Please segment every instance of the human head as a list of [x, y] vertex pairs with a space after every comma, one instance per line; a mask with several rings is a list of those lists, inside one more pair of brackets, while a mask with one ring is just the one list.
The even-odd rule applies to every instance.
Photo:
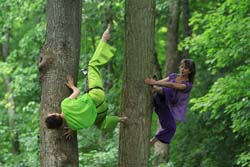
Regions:
[[195, 62], [194, 64], [193, 60], [189, 59], [182, 59], [181, 64], [182, 65], [183, 64], [185, 68], [188, 68], [189, 70], [189, 74], [188, 75], [189, 81], [193, 83], [194, 82], [195, 72], [196, 74]]
[[57, 113], [52, 113], [54, 114], [50, 114], [46, 117], [45, 122], [46, 125], [48, 129], [56, 129], [60, 128], [63, 123], [63, 120], [61, 115]]

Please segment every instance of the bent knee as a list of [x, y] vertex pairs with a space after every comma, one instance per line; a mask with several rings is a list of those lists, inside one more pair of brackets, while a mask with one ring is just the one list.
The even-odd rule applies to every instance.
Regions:
[[91, 89], [93, 90], [89, 91], [89, 94], [92, 100], [94, 101], [95, 105], [99, 105], [101, 103], [105, 100], [105, 94], [103, 90], [99, 89]]

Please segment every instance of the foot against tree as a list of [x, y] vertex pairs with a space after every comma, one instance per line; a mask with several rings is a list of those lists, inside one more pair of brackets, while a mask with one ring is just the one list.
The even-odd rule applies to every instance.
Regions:
[[66, 130], [65, 135], [67, 138], [71, 138], [72, 130], [79, 130], [83, 128], [88, 128], [94, 124], [98, 126], [97, 127], [106, 132], [111, 131], [115, 128], [118, 122], [122, 122], [126, 121], [127, 117], [109, 116], [108, 114], [107, 116], [108, 106], [105, 100], [105, 93], [103, 88], [103, 84], [101, 74], [99, 68], [108, 63], [110, 59], [114, 56], [115, 48], [111, 47], [107, 42], [110, 38], [110, 25], [108, 25], [96, 50], [89, 63], [86, 75], [87, 75], [88, 89], [86, 93], [79, 97], [80, 91], [74, 84], [73, 78], [69, 74], [66, 78], [66, 85], [73, 91], [71, 95], [62, 101], [61, 106], [62, 113], [55, 113], [49, 114], [45, 120], [46, 124], [49, 129], [53, 129], [60, 128], [62, 124], [63, 120], [65, 120], [68, 127]]

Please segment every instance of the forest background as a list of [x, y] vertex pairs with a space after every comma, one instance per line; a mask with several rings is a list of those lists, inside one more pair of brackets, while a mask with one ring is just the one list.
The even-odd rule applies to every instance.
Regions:
[[[189, 0], [190, 17], [189, 22], [192, 29], [192, 36], [184, 38], [183, 34], [182, 19], [180, 14], [179, 43], [179, 50], [189, 50], [189, 55], [196, 63], [197, 73], [189, 104], [188, 119], [187, 123], [179, 123], [176, 134], [171, 145], [169, 166], [180, 167], [250, 167], [250, 86], [250, 6], [248, 0]], [[45, 12], [46, 2], [41, 0], [34, 1], [30, 0], [21, 1], [17, 0], [0, 1], [0, 24], [1, 30], [0, 47], [1, 51], [0, 60], [0, 166], [29, 166], [39, 166], [39, 123], [40, 89], [37, 64], [39, 52], [45, 40], [46, 23]], [[99, 1], [87, 0], [83, 2], [80, 64], [80, 68], [85, 67], [95, 49], [106, 24], [106, 17], [112, 17], [112, 39], [111, 44], [117, 48], [116, 55], [110, 65], [102, 71], [105, 75], [104, 80], [107, 92], [107, 98], [109, 102], [109, 112], [113, 114], [119, 114], [120, 108], [122, 77], [122, 69], [124, 50], [124, 26], [125, 4], [124, 0], [115, 0], [111, 1], [105, 0]], [[97, 166], [108, 167], [116, 166], [118, 158], [118, 145], [119, 127], [111, 134], [104, 134], [94, 127], [93, 128], [78, 131], [78, 145], [80, 166], [85, 167]], [[158, 63], [160, 64], [163, 78], [166, 72], [165, 66], [166, 62], [166, 41], [168, 10], [169, 1], [156, 0], [156, 8], [155, 39]], [[79, 71], [78, 86], [84, 91], [84, 78]], [[156, 126], [156, 118], [154, 114], [153, 119], [152, 136], [155, 132]], [[153, 149], [150, 155], [150, 161], [153, 161]], [[6, 46], [9, 52], [6, 57]]]

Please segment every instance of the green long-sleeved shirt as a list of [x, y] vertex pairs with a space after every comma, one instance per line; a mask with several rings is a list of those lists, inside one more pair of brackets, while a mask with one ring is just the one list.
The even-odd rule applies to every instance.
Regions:
[[[113, 130], [116, 126], [119, 120], [117, 116], [106, 116], [105, 110], [107, 110], [107, 105], [105, 101], [105, 96], [104, 92], [100, 91], [100, 89], [95, 89], [97, 90], [92, 90], [88, 93], [87, 93], [82, 96], [75, 99], [71, 99], [67, 98], [62, 101], [61, 106], [63, 114], [68, 126], [73, 130], [78, 130], [83, 128], [87, 128], [95, 123], [101, 130], [109, 131]], [[102, 87], [102, 81], [98, 67], [107, 63], [113, 56], [115, 49], [106, 43], [101, 41], [98, 46], [89, 64], [89, 71], [88, 76], [89, 84], [90, 88], [97, 87]], [[101, 106], [97, 105], [101, 103]], [[105, 115], [102, 114], [105, 113]]]
[[75, 99], [71, 99], [67, 98], [62, 101], [61, 106], [63, 114], [68, 126], [73, 130], [78, 130], [83, 128], [87, 128], [94, 124], [95, 120], [96, 120], [97, 114], [95, 105], [93, 101], [90, 97], [89, 94], [84, 94], [84, 95], [80, 97]]

